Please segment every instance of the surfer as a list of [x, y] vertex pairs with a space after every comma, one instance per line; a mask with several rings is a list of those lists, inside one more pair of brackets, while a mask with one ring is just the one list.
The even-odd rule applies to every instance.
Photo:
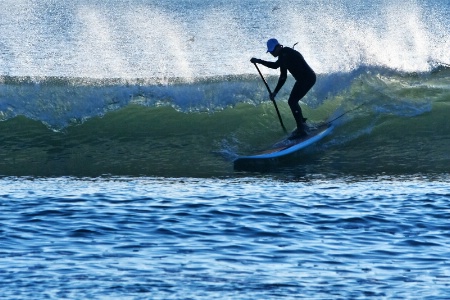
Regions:
[[292, 48], [283, 47], [276, 39], [272, 38], [267, 41], [267, 52], [270, 52], [274, 57], [278, 57], [277, 62], [270, 62], [255, 58], [250, 59], [253, 64], [259, 63], [269, 68], [276, 69], [280, 68], [280, 76], [276, 87], [270, 95], [270, 99], [274, 101], [277, 94], [284, 84], [287, 78], [287, 71], [289, 71], [296, 80], [288, 100], [288, 103], [296, 122], [297, 127], [289, 138], [292, 139], [297, 139], [306, 136], [306, 120], [303, 116], [299, 102], [315, 84], [316, 80], [316, 74], [303, 58], [302, 54]]

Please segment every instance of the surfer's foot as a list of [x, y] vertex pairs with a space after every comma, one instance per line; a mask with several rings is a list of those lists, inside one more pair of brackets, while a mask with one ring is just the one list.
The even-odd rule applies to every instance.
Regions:
[[306, 131], [302, 128], [303, 129], [298, 129], [298, 128], [292, 132], [288, 139], [291, 140], [295, 139], [299, 139], [307, 136], [308, 135]]

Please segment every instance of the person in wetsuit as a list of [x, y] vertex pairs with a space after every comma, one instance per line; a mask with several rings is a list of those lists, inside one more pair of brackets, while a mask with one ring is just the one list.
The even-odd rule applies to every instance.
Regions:
[[270, 96], [271, 100], [274, 101], [277, 94], [284, 84], [287, 78], [287, 71], [289, 71], [296, 80], [288, 100], [288, 103], [296, 122], [297, 127], [289, 139], [294, 139], [303, 137], [307, 135], [306, 130], [306, 120], [303, 116], [299, 102], [315, 84], [316, 80], [316, 74], [304, 59], [301, 53], [289, 47], [283, 47], [276, 39], [272, 38], [267, 41], [267, 52], [270, 52], [274, 57], [278, 57], [277, 62], [270, 62], [255, 58], [249, 60], [253, 63], [261, 64], [269, 68], [276, 69], [280, 68], [280, 76], [276, 87]]

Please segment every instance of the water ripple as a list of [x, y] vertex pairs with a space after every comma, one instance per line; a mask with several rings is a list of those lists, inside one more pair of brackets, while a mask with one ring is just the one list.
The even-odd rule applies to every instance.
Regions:
[[[183, 179], [133, 178], [100, 180], [60, 178], [27, 181], [3, 180], [0, 221], [0, 281], [4, 283], [0, 288], [0, 296], [4, 299], [27, 298], [39, 299], [84, 298], [94, 299], [115, 298], [146, 299], [204, 298], [255, 299], [295, 298], [340, 299], [365, 298], [423, 298], [444, 299], [450, 291], [450, 253], [447, 246], [450, 242], [448, 221], [449, 185], [445, 182], [392, 181], [330, 182], [318, 181], [314, 183], [282, 182], [266, 178], [242, 181], [236, 186], [236, 179]], [[65, 189], [55, 189], [55, 185], [64, 185]]]

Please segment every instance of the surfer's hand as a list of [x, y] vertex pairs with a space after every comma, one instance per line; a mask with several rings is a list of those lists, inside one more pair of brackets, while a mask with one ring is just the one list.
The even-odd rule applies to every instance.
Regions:
[[273, 101], [275, 101], [276, 93], [270, 93], [270, 99]]
[[255, 58], [251, 58], [250, 62], [256, 64], [256, 63], [260, 63], [260, 59]]

